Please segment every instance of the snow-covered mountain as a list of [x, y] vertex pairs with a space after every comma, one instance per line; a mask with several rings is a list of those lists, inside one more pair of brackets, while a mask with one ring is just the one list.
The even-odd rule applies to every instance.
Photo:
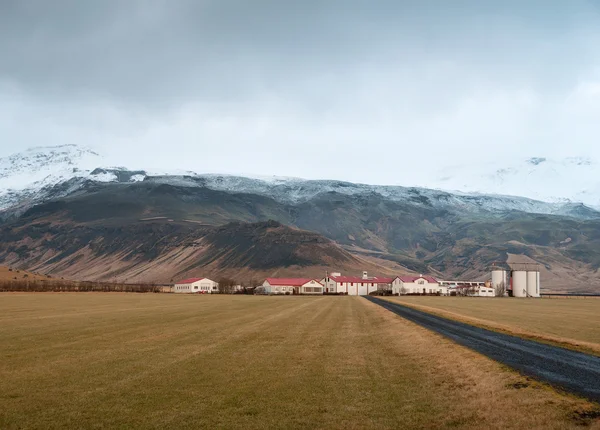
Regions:
[[[104, 158], [92, 150], [75, 145], [66, 145], [55, 147], [36, 147], [0, 160], [0, 210], [19, 208], [23, 209], [51, 198], [63, 197], [76, 191], [89, 181], [98, 182], [133, 182], [145, 180], [181, 186], [197, 187], [201, 186], [220, 191], [256, 194], [269, 197], [283, 203], [296, 204], [307, 201], [321, 194], [331, 192], [357, 196], [375, 193], [394, 201], [403, 201], [442, 208], [455, 208], [470, 212], [502, 212], [515, 210], [532, 213], [557, 214], [586, 218], [599, 216], [598, 211], [577, 203], [581, 201], [600, 205], [600, 181], [594, 183], [593, 172], [599, 166], [591, 160], [582, 158], [558, 161], [536, 158], [495, 170], [478, 167], [446, 171], [446, 176], [431, 182], [430, 188], [370, 185], [331, 180], [307, 180], [295, 178], [263, 177], [249, 177], [174, 171], [131, 171], [123, 167], [106, 167]], [[552, 189], [547, 185], [556, 183], [557, 194], [544, 194], [541, 190]], [[461, 191], [447, 192], [439, 189], [460, 189]], [[574, 188], [578, 193], [569, 193]]]
[[[376, 193], [390, 200], [399, 202], [408, 201], [413, 204], [429, 205], [440, 208], [462, 209], [468, 212], [480, 212], [484, 211], [495, 212], [518, 211], [532, 213], [566, 215], [586, 218], [600, 216], [596, 211], [581, 204], [566, 201], [560, 202], [545, 202], [523, 197], [494, 194], [450, 192], [424, 188], [359, 184], [340, 181], [324, 180], [307, 180], [291, 178], [280, 178], [262, 179], [223, 175], [198, 175], [187, 179], [188, 184], [197, 183], [215, 190], [256, 194], [273, 198], [277, 201], [294, 204], [305, 202], [320, 194], [333, 192], [346, 195], [365, 195]], [[162, 177], [162, 181], [173, 181], [171, 177]], [[187, 181], [183, 178], [179, 178], [177, 182], [181, 184]]]
[[[63, 145], [50, 147], [36, 147], [0, 159], [0, 211], [19, 205], [29, 205], [44, 201], [48, 196], [57, 197], [69, 194], [80, 187], [81, 183], [86, 180], [92, 180], [98, 182], [116, 182], [121, 181], [117, 173], [127, 169], [117, 168], [98, 168], [106, 163], [103, 157], [91, 149], [74, 145]], [[129, 175], [128, 181], [144, 180], [145, 174], [140, 172], [134, 175]], [[59, 184], [66, 184], [58, 195], [51, 192]]]
[[492, 194], [516, 195], [549, 202], [580, 202], [593, 207], [600, 207], [600, 163], [588, 157], [569, 157], [561, 159], [556, 159], [541, 157], [528, 158], [500, 163], [460, 166], [446, 169], [423, 186], [441, 189]]

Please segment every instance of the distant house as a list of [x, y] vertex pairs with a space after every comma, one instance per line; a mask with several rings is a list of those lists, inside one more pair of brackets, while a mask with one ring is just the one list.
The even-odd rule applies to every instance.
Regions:
[[[452, 296], [456, 296], [479, 295], [478, 291], [480, 287], [487, 287], [486, 282], [482, 281], [474, 281], [452, 280], [443, 280], [445, 281], [440, 281], [440, 285], [447, 288], [448, 295]], [[477, 291], [477, 294], [471, 294], [476, 291]]]
[[198, 293], [209, 294], [218, 292], [218, 283], [207, 278], [188, 278], [190, 279], [185, 279], [178, 282], [174, 285], [173, 290], [174, 293]]
[[323, 294], [323, 285], [314, 279], [306, 278], [267, 278], [262, 285], [265, 294], [291, 294], [310, 295]]
[[339, 273], [334, 273], [322, 279], [321, 282], [324, 286], [326, 293], [345, 294], [363, 296], [371, 293], [380, 289], [391, 289], [393, 278], [381, 277], [369, 277], [367, 272], [363, 272], [363, 277], [343, 276]]
[[468, 295], [470, 296], [479, 297], [495, 297], [495, 289], [491, 287], [478, 285], [478, 286], [471, 287], [468, 291]]
[[397, 276], [392, 283], [392, 290], [393, 294], [437, 294], [446, 295], [448, 294], [448, 290], [447, 286], [443, 285], [436, 279], [430, 276], [418, 275], [420, 276]]

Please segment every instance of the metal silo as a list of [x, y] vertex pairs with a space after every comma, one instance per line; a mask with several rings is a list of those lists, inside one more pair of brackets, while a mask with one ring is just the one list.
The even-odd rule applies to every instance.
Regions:
[[527, 271], [521, 270], [514, 270], [512, 273], [512, 277], [513, 283], [512, 281], [513, 291], [513, 297], [527, 297]]
[[498, 287], [503, 284], [506, 292], [508, 288], [506, 284], [506, 271], [501, 269], [494, 269], [493, 271], [492, 269], [492, 274], [491, 287], [495, 290], [497, 291]]
[[535, 270], [530, 270], [532, 271], [527, 271], [527, 295], [530, 297], [540, 297], [540, 275], [539, 271]]

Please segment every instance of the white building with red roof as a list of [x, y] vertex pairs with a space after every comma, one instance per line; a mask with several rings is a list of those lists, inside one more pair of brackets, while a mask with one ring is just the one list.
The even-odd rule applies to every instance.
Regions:
[[173, 293], [192, 293], [209, 294], [218, 292], [218, 283], [207, 278], [189, 278], [177, 282], [173, 288]]
[[419, 276], [397, 276], [392, 283], [392, 293], [401, 295], [408, 294], [433, 294], [448, 295], [448, 288], [435, 278], [431, 276], [417, 275]]
[[323, 294], [323, 285], [317, 280], [309, 278], [267, 278], [262, 285], [265, 294], [285, 294], [289, 295], [293, 294], [308, 295], [314, 295]]
[[343, 276], [339, 273], [333, 273], [325, 277], [321, 282], [324, 285], [326, 293], [344, 294], [361, 296], [369, 294], [380, 289], [390, 289], [394, 278], [380, 277], [369, 277], [367, 272], [363, 272], [363, 277], [347, 276]]

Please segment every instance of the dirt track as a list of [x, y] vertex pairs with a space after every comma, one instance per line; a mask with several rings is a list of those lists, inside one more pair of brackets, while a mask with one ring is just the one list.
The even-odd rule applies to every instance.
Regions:
[[451, 339], [460, 344], [474, 350], [508, 366], [526, 375], [595, 401], [600, 401], [600, 357], [582, 353], [488, 330], [440, 317], [405, 306], [373, 297], [365, 297], [369, 300], [400, 316]]

